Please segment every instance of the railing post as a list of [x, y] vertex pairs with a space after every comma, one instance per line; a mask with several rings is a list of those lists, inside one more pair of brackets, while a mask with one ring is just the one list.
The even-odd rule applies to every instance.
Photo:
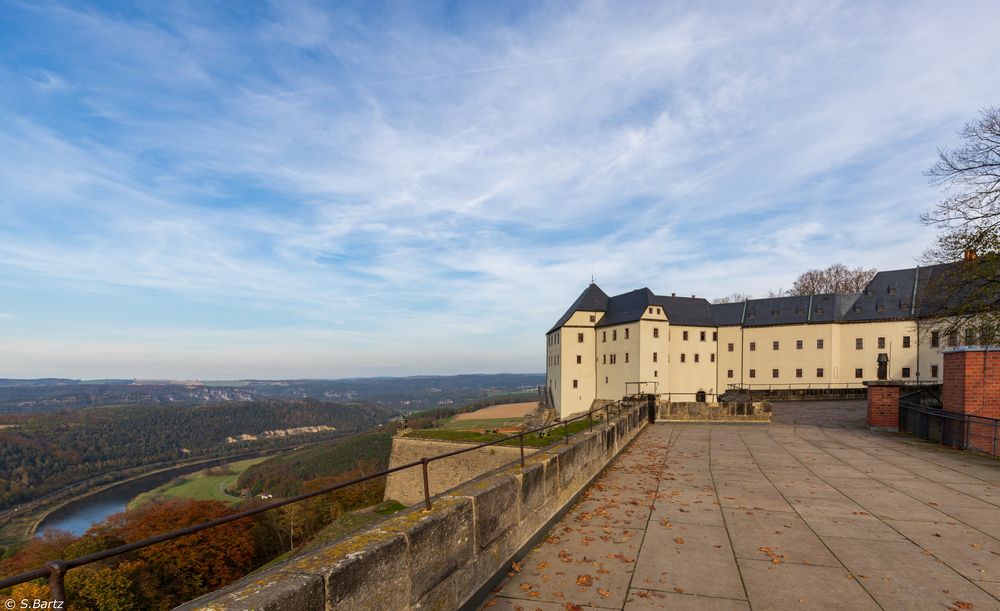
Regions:
[[429, 511], [432, 508], [429, 491], [428, 465], [429, 460], [425, 457], [421, 459], [423, 479], [423, 484], [425, 504], [425, 510]]
[[524, 451], [524, 433], [522, 430], [519, 434], [520, 454], [520, 464], [522, 468], [525, 466]]
[[592, 412], [588, 412], [588, 421], [589, 429], [592, 433], [593, 427], [593, 421]]
[[60, 560], [53, 560], [46, 564], [49, 571], [49, 587], [52, 600], [59, 602], [61, 609], [65, 604], [64, 577], [67, 569], [66, 563]]
[[567, 446], [568, 444], [568, 440], [569, 436], [568, 429], [568, 422], [567, 420], [563, 420], [564, 436], [564, 442]]

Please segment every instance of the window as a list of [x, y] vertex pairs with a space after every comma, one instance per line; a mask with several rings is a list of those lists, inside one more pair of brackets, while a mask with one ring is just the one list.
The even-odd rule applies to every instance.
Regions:
[[729, 343], [728, 342], [727, 347], [728, 352], [734, 352], [734, 343]]
[[772, 369], [772, 378], [778, 378], [779, 376], [779, 369]]
[[606, 331], [602, 331], [602, 342], [606, 342], [607, 340], [607, 335]]
[[578, 343], [583, 343], [584, 341], [584, 334], [582, 333], [578, 333]]
[[824, 311], [823, 307], [819, 306], [818, 305], [815, 309], [815, 314], [817, 315], [821, 315], [825, 312]]
[[578, 388], [578, 380], [576, 379], [575, 378], [572, 382], [572, 386], [574, 389]]
[[816, 348], [819, 349], [823, 349], [824, 347], [824, 340], [822, 339], [817, 339], [816, 342]]
[[902, 341], [902, 347], [905, 348], [910, 348], [911, 346], [911, 340], [910, 336], [903, 336]]
[[727, 371], [727, 378], [732, 379], [734, 376], [734, 370], [730, 369], [728, 370]]
[[658, 370], [654, 370], [653, 375], [654, 377], [658, 377]]
[[796, 349], [798, 350], [802, 350], [803, 348], [804, 343], [803, 340], [796, 340]]
[[653, 336], [654, 338], [658, 338], [659, 336], [659, 329], [655, 327], [653, 329]]
[[749, 350], [751, 351], [755, 351], [756, 349], [756, 342], [751, 341], [749, 344]]
[[756, 377], [756, 373], [755, 369], [750, 369], [749, 372], [749, 378], [753, 378], [752, 379]]
[[772, 349], [775, 351], [779, 350], [779, 341], [773, 341], [772, 344]]
[[822, 368], [817, 368], [816, 372], [816, 376], [821, 379], [824, 375], [824, 369]]
[[909, 378], [911, 374], [911, 369], [908, 367], [903, 367], [902, 370], [902, 377], [905, 378]]
[[877, 340], [877, 348], [880, 349], [885, 349], [886, 346], [885, 337], [878, 337]]
[[[681, 353], [680, 356], [680, 361], [681, 363], [685, 363], [686, 361], [686, 355], [685, 353]], [[656, 362], [655, 356], [654, 358], [654, 362]]]
[[595, 322], [596, 320], [596, 316], [594, 315], [590, 315], [589, 317], [589, 321], [591, 322]]
[[800, 367], [795, 370], [795, 374], [796, 378], [802, 378], [803, 376], [803, 371]]
[[578, 364], [582, 364], [582, 355], [577, 355], [576, 358], [576, 363]]
[[958, 343], [958, 335], [956, 331], [950, 331], [948, 338], [948, 344], [951, 346], [956, 346]]
[[932, 378], [937, 378], [939, 369], [938, 365], [931, 365], [930, 369]]
[[717, 331], [713, 331], [712, 334], [712, 341], [717, 341], [718, 339], [718, 333]]
[[603, 355], [602, 356], [602, 364], [607, 364], [607, 355], [605, 354]]
[[605, 378], [605, 383], [606, 385], [609, 381], [609, 377], [607, 375]]
[[700, 341], [706, 341], [706, 332], [704, 331], [700, 331]]
[[715, 353], [710, 353], [710, 362], [714, 363], [715, 361]]
[[625, 363], [628, 363], [629, 361], [629, 353], [626, 352], [624, 356], [625, 356]]
[[630, 329], [626, 328], [624, 330], [624, 337], [625, 339], [629, 339], [629, 330]]
[[863, 348], [863, 338], [856, 338], [855, 345], [856, 349], [858, 350], [862, 350]]
[[661, 314], [662, 313], [661, 308], [657, 307], [656, 309], [656, 313], [659, 314]]
[[617, 330], [613, 330], [612, 335], [612, 341], [616, 341], [617, 339]]
[[974, 331], [971, 327], [965, 330], [964, 337], [965, 345], [970, 345], [974, 344]]
[[610, 364], [616, 364], [616, 356], [615, 354], [611, 354], [610, 357]]
[[685, 330], [682, 334], [682, 338], [685, 342], [686, 341], [689, 339], [689, 332]]
[[697, 353], [695, 353], [694, 356], [694, 362], [696, 363], [700, 362], [700, 355]]
[[653, 363], [658, 362], [658, 353], [656, 352], [654, 352], [652, 356], [653, 356]]
[[855, 377], [858, 378], [863, 378], [863, 369], [861, 368], [856, 368], [855, 371]]
[[649, 307], [648, 312], [650, 314], [652, 314], [654, 310], [653, 311], [653, 307]]

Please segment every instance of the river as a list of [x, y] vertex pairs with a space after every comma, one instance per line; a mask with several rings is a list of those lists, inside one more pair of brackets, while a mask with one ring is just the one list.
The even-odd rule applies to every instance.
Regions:
[[128, 502], [138, 495], [156, 488], [168, 482], [175, 477], [232, 462], [275, 452], [276, 450], [248, 453], [200, 463], [181, 466], [142, 476], [70, 502], [51, 512], [39, 525], [37, 529], [39, 533], [47, 529], [57, 529], [67, 531], [76, 536], [82, 535], [94, 524], [102, 521], [113, 514], [124, 511]]

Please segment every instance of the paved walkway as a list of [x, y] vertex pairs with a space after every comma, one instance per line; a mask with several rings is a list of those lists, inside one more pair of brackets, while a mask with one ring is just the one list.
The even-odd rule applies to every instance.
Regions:
[[775, 422], [765, 425], [658, 424], [648, 427], [537, 546], [483, 606], [493, 609], [769, 609], [1000, 609], [1000, 462], [897, 436], [869, 432], [863, 428], [863, 407], [853, 403], [776, 404]]

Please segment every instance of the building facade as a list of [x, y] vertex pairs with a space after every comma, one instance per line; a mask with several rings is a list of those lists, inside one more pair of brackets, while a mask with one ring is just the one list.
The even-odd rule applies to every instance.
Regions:
[[595, 284], [590, 284], [546, 335], [546, 379], [557, 410], [563, 416], [589, 409], [595, 400], [613, 400], [640, 391], [674, 396], [679, 400], [693, 400], [700, 391], [711, 399], [734, 385], [753, 388], [824, 387], [861, 387], [864, 380], [876, 379], [878, 354], [887, 354], [889, 378], [913, 381], [939, 381], [942, 376], [942, 349], [959, 343], [959, 338], [946, 338], [920, 324], [922, 293], [937, 274], [947, 273], [947, 265], [878, 272], [861, 293], [778, 297], [715, 305], [702, 298], [657, 295], [645, 288], [610, 297]]

